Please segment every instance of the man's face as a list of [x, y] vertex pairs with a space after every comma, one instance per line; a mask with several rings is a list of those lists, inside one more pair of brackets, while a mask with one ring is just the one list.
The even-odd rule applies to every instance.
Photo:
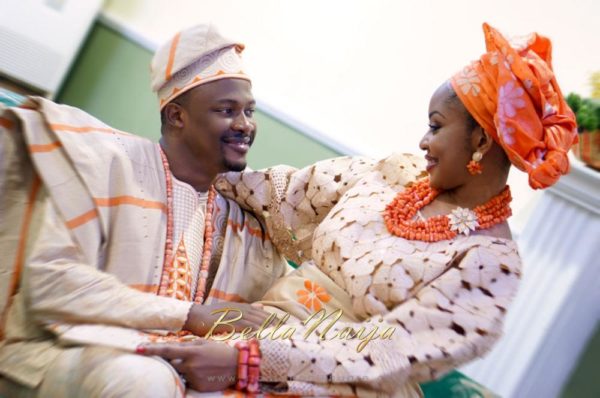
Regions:
[[232, 171], [242, 171], [246, 166], [246, 155], [255, 138], [256, 132], [256, 123], [254, 119], [255, 101], [251, 91], [251, 84], [247, 80], [227, 78], [204, 84], [190, 90], [184, 97], [180, 104], [183, 109], [182, 116], [183, 125], [181, 138], [194, 156], [205, 164], [210, 171], [217, 173]]

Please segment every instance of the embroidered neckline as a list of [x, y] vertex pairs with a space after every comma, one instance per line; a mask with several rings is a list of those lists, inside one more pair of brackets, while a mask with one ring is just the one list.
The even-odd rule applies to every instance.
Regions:
[[195, 296], [192, 298], [191, 284], [192, 279], [190, 274], [191, 270], [185, 250], [183, 240], [179, 243], [176, 255], [173, 257], [173, 235], [174, 231], [173, 220], [173, 178], [165, 153], [157, 143], [165, 173], [167, 197], [167, 233], [165, 243], [165, 252], [163, 264], [163, 271], [159, 287], [159, 296], [171, 297], [186, 301], [193, 300], [198, 303], [203, 303], [212, 251], [213, 224], [212, 219], [216, 191], [212, 184], [209, 189], [206, 205], [204, 240], [203, 251]]

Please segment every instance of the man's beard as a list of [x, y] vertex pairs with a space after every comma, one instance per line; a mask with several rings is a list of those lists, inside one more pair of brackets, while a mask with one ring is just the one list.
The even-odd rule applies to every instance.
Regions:
[[[245, 170], [247, 166], [247, 161], [245, 157], [244, 158], [244, 159], [239, 161], [239, 162], [230, 161], [223, 153], [222, 158], [223, 156], [223, 165], [225, 169], [229, 172], [240, 172]], [[255, 137], [254, 133], [250, 137], [249, 147], [251, 148], [253, 144]]]
[[224, 165], [227, 171], [234, 172], [239, 172], [244, 171], [247, 165], [247, 162], [231, 162], [226, 159], [224, 159]]

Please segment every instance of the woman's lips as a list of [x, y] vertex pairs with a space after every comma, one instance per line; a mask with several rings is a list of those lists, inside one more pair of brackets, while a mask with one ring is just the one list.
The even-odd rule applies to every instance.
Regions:
[[436, 166], [438, 162], [437, 159], [427, 155], [426, 154], [425, 158], [427, 161], [426, 169], [428, 172]]

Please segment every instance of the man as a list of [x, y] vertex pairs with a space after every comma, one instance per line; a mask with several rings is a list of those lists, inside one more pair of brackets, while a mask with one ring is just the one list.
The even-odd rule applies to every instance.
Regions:
[[[242, 71], [241, 60], [242, 44], [225, 39], [210, 26], [198, 26], [182, 31], [157, 51], [152, 62], [152, 85], [160, 101], [162, 136], [159, 145], [129, 134], [117, 131], [79, 110], [34, 97], [22, 107], [3, 112], [0, 127], [0, 240], [4, 333], [0, 354], [0, 396], [76, 397], [111, 396], [182, 396], [185, 390], [172, 366], [160, 360], [100, 345], [128, 345], [112, 335], [107, 325], [143, 330], [205, 334], [217, 317], [210, 314], [233, 300], [245, 315], [237, 327], [258, 326], [267, 314], [247, 303], [260, 299], [272, 282], [286, 272], [286, 261], [273, 247], [263, 225], [254, 216], [215, 192], [211, 185], [218, 173], [243, 170], [246, 166], [246, 154], [256, 134], [250, 79]], [[92, 325], [75, 339], [91, 344], [65, 348], [56, 337], [66, 330], [81, 330], [80, 324]], [[218, 355], [205, 355], [218, 370]]]

